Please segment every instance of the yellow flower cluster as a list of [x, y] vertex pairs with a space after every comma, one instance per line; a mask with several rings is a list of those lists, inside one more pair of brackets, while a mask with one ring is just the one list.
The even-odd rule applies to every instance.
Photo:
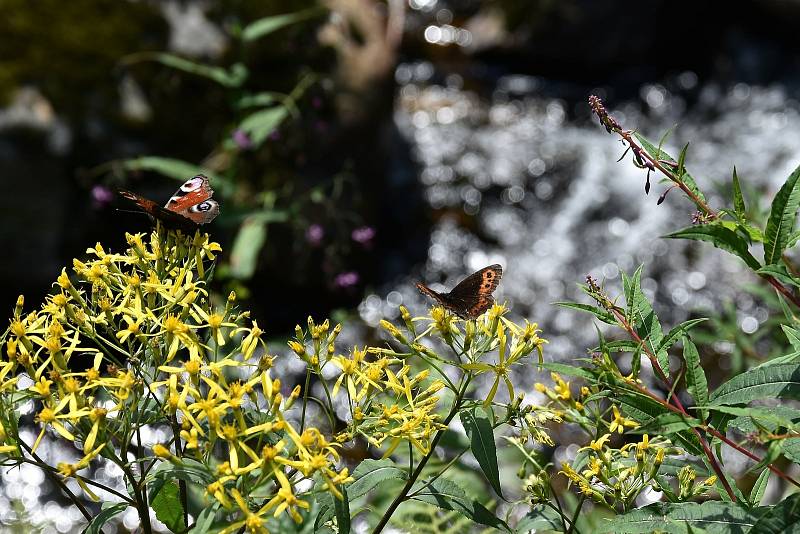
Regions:
[[[127, 234], [128, 250], [121, 254], [107, 253], [99, 243], [87, 251], [91, 260], [73, 262], [73, 279], [63, 270], [41, 310], [23, 314], [24, 300], [20, 297], [8, 330], [0, 338], [4, 348], [0, 362], [0, 454], [22, 457], [21, 447], [34, 454], [48, 428], [62, 438], [80, 444], [85, 455], [74, 464], [62, 463], [57, 467], [62, 476], [75, 478], [90, 497], [96, 498], [78, 472], [99, 455], [123, 467], [129, 487], [141, 485], [153, 461], [132, 445], [143, 425], [158, 426], [175, 432], [165, 444], [151, 444], [155, 457], [178, 465], [190, 457], [198, 460], [210, 480], [205, 491], [231, 513], [240, 511], [242, 519], [226, 532], [245, 526], [251, 532], [265, 531], [262, 515], [287, 513], [299, 523], [301, 510], [310, 506], [297, 495], [297, 482], [318, 477], [324, 482], [323, 488], [339, 496], [338, 486], [349, 480], [347, 469], [338, 472], [333, 468], [338, 457], [334, 446], [314, 427], [295, 428], [283, 414], [300, 394], [299, 387], [284, 399], [279, 379], [270, 377], [272, 358], [264, 352], [263, 332], [254, 321], [246, 325], [248, 313], [236, 313], [233, 293], [219, 309], [211, 303], [207, 285], [211, 265], [220, 247], [204, 234], [187, 235], [159, 228], [148, 236]], [[41, 430], [32, 447], [19, 441], [14, 413], [21, 403], [33, 400]], [[132, 471], [128, 465], [131, 452], [136, 451], [138, 467]], [[266, 502], [255, 513], [249, 509], [256, 498]], [[18, 385], [24, 375], [31, 385], [20, 391]]]

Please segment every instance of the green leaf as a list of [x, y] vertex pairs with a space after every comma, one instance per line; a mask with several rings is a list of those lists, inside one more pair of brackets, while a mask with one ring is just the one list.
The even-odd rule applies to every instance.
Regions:
[[663, 331], [659, 320], [651, 304], [644, 294], [641, 288], [641, 275], [643, 267], [641, 265], [629, 279], [623, 272], [623, 284], [625, 291], [626, 303], [628, 307], [628, 316], [632, 322], [638, 335], [643, 341], [647, 349], [657, 358], [658, 364], [665, 375], [669, 376], [669, 358], [666, 350], [660, 348], [663, 341]]
[[104, 502], [102, 509], [98, 514], [94, 516], [84, 530], [84, 534], [103, 534], [102, 528], [110, 519], [126, 510], [128, 507], [128, 503], [114, 503]]
[[781, 448], [782, 452], [786, 458], [796, 464], [800, 464], [800, 438], [788, 438], [781, 441]]
[[[613, 341], [607, 342], [602, 346], [607, 352], [633, 352], [639, 350], [641, 347], [641, 343], [630, 340], [617, 340]], [[601, 352], [601, 347], [597, 347], [592, 350], [595, 352]]]
[[781, 327], [788, 340], [792, 346], [796, 351], [800, 352], [800, 332], [795, 328], [782, 324]]
[[696, 325], [707, 320], [707, 318], [697, 318], [699, 319], [694, 319], [683, 322], [670, 330], [670, 332], [665, 336], [658, 348], [658, 350], [668, 350], [677, 340], [683, 336]]
[[198, 515], [194, 524], [194, 525], [190, 531], [191, 534], [205, 534], [210, 532], [215, 520], [217, 512], [221, 506], [218, 502], [213, 505], [205, 507]]
[[148, 171], [155, 172], [178, 181], [182, 183], [189, 178], [198, 174], [205, 174], [210, 180], [212, 188], [219, 186], [225, 194], [232, 192], [235, 186], [228, 180], [208, 169], [182, 160], [155, 156], [144, 156], [130, 159], [119, 162], [122, 168], [127, 171]]
[[255, 272], [262, 247], [266, 241], [267, 231], [267, 224], [254, 218], [248, 217], [242, 224], [237, 234], [232, 249], [230, 263], [230, 273], [232, 277], [243, 280], [247, 280], [251, 278]]
[[713, 392], [710, 398], [710, 405], [722, 405], [745, 404], [753, 400], [768, 398], [777, 398], [800, 399], [800, 365], [794, 364], [780, 364], [776, 365], [767, 365], [749, 370], [735, 377], [723, 384]]
[[794, 233], [798, 207], [800, 207], [800, 187], [798, 187], [800, 176], [800, 167], [797, 167], [787, 179], [773, 199], [765, 233], [764, 252], [764, 261], [767, 265], [779, 262], [792, 234]]
[[334, 508], [337, 525], [337, 529], [340, 534], [350, 534], [351, 523], [348, 494], [345, 487], [339, 488], [343, 498], [340, 499], [332, 495], [332, 500]]
[[664, 435], [669, 435], [691, 429], [691, 428], [701, 426], [702, 422], [697, 419], [670, 412], [658, 416], [634, 429], [630, 430], [629, 433], [640, 434], [648, 433], [653, 434], [658, 433]]
[[498, 496], [503, 497], [502, 489], [500, 483], [496, 448], [492, 424], [484, 408], [476, 408], [462, 411], [459, 416], [469, 438], [471, 451], [477, 461], [490, 484]]
[[595, 375], [588, 370], [583, 368], [573, 366], [566, 364], [554, 362], [544, 362], [538, 365], [544, 369], [555, 372], [562, 375], [573, 376], [589, 380], [595, 378]]
[[184, 512], [180, 497], [178, 482], [170, 481], [164, 484], [152, 500], [151, 505], [156, 514], [157, 519], [164, 523], [171, 532], [182, 532], [186, 527], [184, 520]]
[[800, 494], [795, 493], [774, 506], [770, 507], [768, 511], [763, 515], [759, 519], [749, 532], [749, 534], [795, 534], [800, 533]]
[[603, 309], [591, 305], [571, 302], [554, 302], [555, 305], [563, 307], [591, 313], [600, 320], [605, 323], [613, 325], [617, 324], [615, 317], [609, 312]]
[[733, 186], [733, 203], [736, 216], [740, 221], [744, 221], [746, 212], [745, 203], [741, 189], [740, 183], [737, 172], [736, 167], [734, 167], [732, 176]]
[[[653, 145], [645, 138], [638, 133], [634, 133], [634, 135], [641, 144], [644, 149], [655, 159], [669, 161], [678, 164], [669, 154]], [[684, 172], [680, 178], [681, 180], [700, 200], [705, 201], [705, 197], [698, 187], [692, 176], [688, 172]]]
[[552, 530], [559, 531], [564, 530], [560, 515], [556, 511], [542, 504], [538, 504], [533, 506], [529, 512], [525, 516], [521, 518], [514, 529], [514, 531], [520, 534], [526, 533], [534, 529], [536, 532]]
[[790, 430], [796, 430], [800, 425], [800, 410], [784, 406], [765, 407], [761, 406], [746, 407], [728, 406], [708, 406], [707, 408], [716, 412], [737, 416], [729, 421], [728, 425], [736, 428], [745, 433], [755, 432], [760, 428], [771, 432], [781, 427]]
[[687, 390], [694, 400], [696, 405], [704, 405], [708, 403], [709, 394], [707, 381], [704, 370], [701, 364], [700, 357], [697, 348], [688, 336], [683, 337], [683, 355], [686, 365], [686, 373], [685, 378], [687, 385]]
[[785, 265], [779, 263], [777, 264], [767, 265], [757, 270], [758, 274], [772, 277], [784, 284], [793, 285], [800, 288], [800, 281], [790, 273]]
[[260, 146], [270, 134], [274, 132], [286, 118], [288, 114], [287, 108], [283, 106], [277, 106], [255, 112], [245, 117], [239, 125], [239, 129], [246, 133], [255, 146]]
[[312, 8], [292, 13], [270, 16], [259, 19], [247, 25], [242, 31], [241, 37], [245, 41], [254, 41], [285, 27], [321, 14], [324, 12], [318, 8]]
[[395, 462], [388, 458], [379, 460], [370, 459], [366, 459], [360, 463], [352, 473], [355, 481], [350, 484], [347, 489], [351, 500], [357, 499], [371, 491], [377, 486], [389, 480], [406, 480], [407, 476], [406, 472], [396, 466]]
[[232, 88], [240, 87], [248, 77], [249, 73], [244, 64], [238, 63], [232, 65], [230, 69], [200, 63], [172, 54], [160, 52], [145, 52], [130, 55], [123, 59], [123, 63], [128, 64], [144, 61], [154, 61], [174, 69], [209, 79], [225, 87]]
[[483, 525], [507, 532], [512, 532], [508, 525], [501, 519], [496, 516], [479, 502], [468, 497], [463, 489], [453, 481], [441, 477], [414, 495], [414, 499], [434, 505], [442, 509], [456, 511], [478, 524]]
[[758, 270], [761, 266], [757, 259], [749, 252], [748, 243], [743, 237], [731, 230], [719, 224], [709, 224], [697, 225], [685, 228], [667, 235], [666, 238], [695, 240], [711, 242], [714, 246], [728, 251], [734, 254], [744, 261], [751, 269]]
[[768, 483], [771, 471], [765, 467], [759, 475], [751, 490], [749, 501], [753, 506], [759, 505], [762, 499]]
[[701, 504], [691, 502], [677, 503], [655, 503], [615, 517], [609, 521], [601, 524], [596, 532], [597, 534], [610, 533], [618, 534], [651, 533], [655, 531], [678, 534], [686, 534], [691, 529], [711, 534], [721, 534], [726, 533], [745, 534], [758, 520], [762, 508], [754, 509], [738, 504], [715, 501], [708, 501]]

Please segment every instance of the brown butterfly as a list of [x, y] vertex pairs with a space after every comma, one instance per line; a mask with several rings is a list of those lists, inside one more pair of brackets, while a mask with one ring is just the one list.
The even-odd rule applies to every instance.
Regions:
[[502, 266], [495, 264], [484, 268], [470, 275], [460, 282], [448, 293], [438, 293], [422, 283], [415, 284], [419, 291], [424, 294], [435, 299], [441, 305], [464, 319], [475, 319], [494, 304], [493, 292], [497, 287], [502, 276]]
[[209, 179], [204, 175], [200, 174], [193, 177], [185, 182], [175, 193], [163, 207], [151, 200], [126, 190], [119, 190], [120, 195], [136, 204], [140, 209], [170, 228], [193, 230], [198, 225], [209, 223], [218, 215], [220, 210], [219, 203], [212, 199], [213, 191], [209, 184]]

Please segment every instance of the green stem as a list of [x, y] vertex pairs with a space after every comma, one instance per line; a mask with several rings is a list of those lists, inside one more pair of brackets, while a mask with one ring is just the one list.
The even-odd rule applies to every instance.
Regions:
[[303, 402], [301, 419], [300, 430], [301, 435], [305, 428], [305, 424], [306, 412], [308, 400], [308, 392], [310, 385], [310, 380], [311, 370], [307, 367], [305, 382], [303, 390]]
[[[406, 499], [412, 487], [421, 474], [425, 466], [432, 456], [439, 442], [448, 428], [443, 428], [438, 431], [431, 443], [429, 451], [421, 460], [412, 474], [409, 478], [404, 486], [389, 506], [379, 522], [371, 534], [379, 534], [385, 527], [396, 510]], [[451, 410], [443, 422], [446, 427], [458, 413], [471, 378], [467, 377], [463, 385], [459, 390]]]

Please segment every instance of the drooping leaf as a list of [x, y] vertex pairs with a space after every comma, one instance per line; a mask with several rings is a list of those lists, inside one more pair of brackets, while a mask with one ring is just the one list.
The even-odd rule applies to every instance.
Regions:
[[793, 232], [794, 234], [798, 208], [800, 203], [800, 167], [797, 167], [787, 179], [773, 199], [765, 233], [764, 250], [764, 264], [775, 264], [779, 262]]
[[501, 519], [497, 517], [481, 503], [468, 497], [463, 489], [453, 481], [440, 477], [431, 484], [415, 494], [413, 499], [429, 503], [446, 510], [452, 510], [460, 513], [476, 523], [497, 529], [506, 532], [512, 532], [509, 526]]
[[655, 503], [615, 517], [607, 522], [601, 523], [596, 533], [633, 534], [659, 532], [679, 534], [687, 534], [689, 528], [710, 534], [746, 534], [756, 524], [764, 508], [748, 508], [739, 504], [714, 501], [707, 501], [701, 504], [691, 502], [677, 503]]
[[282, 28], [324, 13], [318, 8], [311, 8], [302, 11], [265, 17], [257, 20], [249, 24], [243, 28], [241, 36], [244, 41], [253, 41], [270, 34]]
[[[677, 167], [677, 162], [669, 154], [653, 145], [644, 137], [637, 133], [633, 133], [644, 149], [656, 160], [665, 160], [674, 163]], [[693, 177], [684, 169], [684, 171], [680, 179], [695, 196], [702, 201], [705, 202], [705, 197], [698, 187]]]
[[271, 134], [278, 128], [288, 115], [288, 109], [284, 106], [276, 106], [255, 112], [245, 117], [239, 125], [239, 129], [248, 135], [254, 146], [260, 146], [267, 138]]
[[230, 273], [232, 277], [243, 280], [247, 280], [252, 277], [256, 269], [259, 256], [263, 246], [266, 241], [267, 231], [267, 224], [254, 218], [249, 218], [244, 221], [239, 229], [232, 248], [230, 263]]
[[713, 223], [691, 226], [664, 236], [667, 238], [697, 240], [710, 242], [716, 247], [726, 250], [734, 254], [744, 261], [751, 269], [758, 270], [761, 266], [757, 259], [749, 252], [748, 243], [742, 236], [720, 224]]
[[683, 354], [686, 365], [686, 373], [685, 378], [687, 386], [687, 390], [694, 400], [696, 405], [704, 405], [708, 403], [709, 392], [705, 372], [701, 364], [700, 357], [697, 348], [688, 336], [683, 337]]
[[701, 426], [702, 422], [697, 419], [670, 412], [658, 416], [643, 424], [636, 428], [629, 431], [631, 433], [642, 434], [646, 433], [651, 434], [669, 435], [691, 429], [691, 428]]
[[771, 276], [785, 285], [792, 285], [796, 287], [800, 287], [800, 281], [790, 273], [785, 265], [781, 263], [776, 263], [778, 264], [766, 265], [757, 270], [757, 273], [761, 275]]
[[679, 339], [683, 336], [696, 325], [707, 320], [707, 318], [699, 318], [685, 321], [671, 329], [668, 334], [664, 336], [661, 344], [659, 345], [658, 350], [668, 350]]
[[532, 530], [538, 532], [551, 530], [560, 531], [564, 529], [560, 515], [551, 508], [538, 504], [533, 506], [529, 512], [523, 517], [520, 520], [514, 528], [514, 531], [520, 534], [524, 534]]
[[150, 171], [155, 172], [178, 181], [182, 183], [193, 176], [200, 174], [206, 175], [209, 179], [213, 188], [219, 188], [223, 195], [233, 191], [235, 186], [228, 180], [208, 169], [182, 160], [155, 156], [144, 156], [125, 160], [119, 162], [123, 170], [132, 171]]
[[116, 503], [104, 502], [101, 511], [93, 517], [83, 532], [86, 534], [103, 534], [102, 528], [110, 519], [126, 510], [128, 507], [128, 503]]
[[225, 87], [232, 88], [240, 87], [246, 80], [249, 74], [244, 64], [238, 63], [232, 65], [230, 69], [196, 62], [173, 54], [160, 52], [144, 52], [131, 55], [125, 58], [123, 62], [129, 64], [144, 61], [154, 61], [174, 69], [209, 79]]
[[152, 500], [151, 505], [156, 514], [156, 517], [172, 532], [181, 532], [185, 530], [186, 526], [184, 519], [184, 512], [180, 497], [179, 485], [174, 481], [169, 481], [164, 484]]
[[398, 467], [393, 460], [387, 458], [379, 460], [367, 459], [363, 460], [356, 468], [352, 474], [355, 480], [348, 487], [348, 493], [351, 500], [357, 499], [371, 491], [377, 486], [387, 481], [394, 480], [406, 480], [407, 476], [406, 472]]
[[748, 534], [795, 534], [800, 533], [800, 494], [795, 493], [772, 507], [763, 515], [759, 519], [751, 529]]
[[503, 497], [502, 489], [500, 483], [496, 448], [492, 424], [486, 412], [482, 407], [466, 410], [460, 412], [460, 419], [470, 440], [470, 449], [490, 484], [498, 496]]
[[757, 399], [771, 398], [800, 399], [800, 364], [778, 364], [776, 365], [767, 365], [752, 369], [736, 376], [723, 384], [712, 393], [709, 400], [711, 405], [721, 405], [744, 404]]
[[591, 313], [602, 322], [613, 325], [617, 324], [615, 317], [609, 312], [601, 308], [586, 304], [570, 302], [556, 302], [553, 304], [563, 307]]

